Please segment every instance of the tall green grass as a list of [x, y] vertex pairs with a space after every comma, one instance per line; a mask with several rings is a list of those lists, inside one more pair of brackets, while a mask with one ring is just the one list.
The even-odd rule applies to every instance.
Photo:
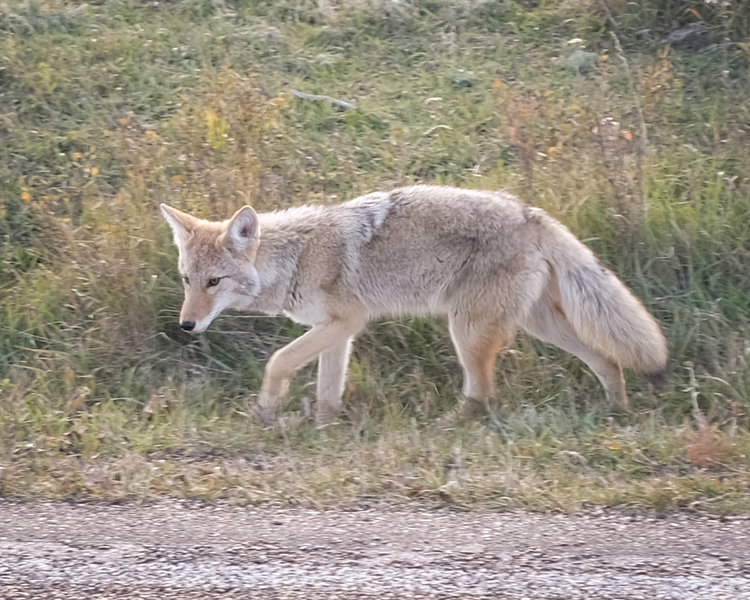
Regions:
[[[749, 13], [742, 3], [666, 2], [419, 2], [182, 1], [152, 4], [120, 0], [106, 3], [0, 2], [0, 428], [0, 490], [14, 494], [123, 496], [160, 493], [231, 497], [241, 501], [300, 497], [317, 503], [370, 496], [571, 508], [585, 501], [680, 507], [694, 502], [730, 511], [747, 509], [750, 386], [750, 148]], [[247, 417], [247, 404], [258, 390], [266, 357], [303, 330], [281, 318], [223, 315], [204, 336], [188, 337], [175, 324], [181, 301], [174, 248], [156, 207], [163, 200], [210, 218], [222, 218], [246, 202], [264, 211], [307, 202], [336, 203], [370, 191], [415, 182], [510, 190], [562, 220], [610, 265], [658, 317], [671, 344], [671, 376], [660, 396], [638, 377], [628, 381], [634, 412], [607, 405], [597, 381], [576, 358], [521, 337], [498, 366], [498, 426], [456, 412], [461, 373], [442, 322], [428, 318], [385, 321], [369, 326], [355, 345], [343, 422], [319, 431], [302, 418], [306, 397], [314, 396], [312, 366], [296, 377], [283, 422], [275, 431], [263, 431]], [[664, 38], [702, 16], [709, 27], [704, 36], [670, 47]], [[354, 110], [292, 96], [292, 89], [357, 102]], [[708, 424], [699, 429], [695, 405]]]

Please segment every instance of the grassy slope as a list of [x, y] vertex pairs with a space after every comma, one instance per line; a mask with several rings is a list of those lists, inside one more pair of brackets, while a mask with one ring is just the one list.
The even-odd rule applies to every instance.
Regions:
[[[365, 497], [426, 498], [449, 502], [573, 509], [584, 502], [666, 507], [705, 506], [724, 511], [748, 510], [750, 274], [749, 13], [736, 2], [726, 8], [675, 0], [653, 10], [651, 3], [601, 2], [483, 2], [345, 3], [323, 10], [304, 0], [217, 2], [185, 0], [158, 4], [118, 1], [86, 5], [58, 2], [0, 2], [0, 379], [0, 492], [7, 494], [120, 496], [165, 494], [233, 498], [240, 502], [280, 499], [326, 503]], [[155, 207], [164, 200], [214, 218], [247, 201], [264, 210], [308, 201], [336, 202], [374, 189], [418, 181], [510, 190], [559, 217], [592, 246], [658, 316], [671, 343], [673, 372], [666, 391], [656, 398], [641, 379], [629, 381], [634, 412], [606, 405], [596, 380], [575, 358], [522, 338], [498, 368], [500, 432], [481, 420], [466, 420], [454, 410], [461, 375], [442, 324], [426, 318], [374, 324], [358, 339], [350, 372], [349, 413], [340, 424], [317, 430], [299, 415], [300, 399], [312, 392], [312, 367], [297, 376], [282, 427], [264, 432], [245, 417], [246, 400], [257, 390], [268, 353], [302, 331], [284, 320], [227, 314], [200, 338], [185, 337], [175, 325], [181, 297], [169, 234]], [[661, 41], [674, 29], [697, 19], [697, 9], [711, 27], [703, 43], [666, 47]], [[356, 101], [357, 110], [341, 111], [327, 102], [293, 98], [291, 89]], [[693, 395], [709, 424], [701, 430], [690, 407]]]

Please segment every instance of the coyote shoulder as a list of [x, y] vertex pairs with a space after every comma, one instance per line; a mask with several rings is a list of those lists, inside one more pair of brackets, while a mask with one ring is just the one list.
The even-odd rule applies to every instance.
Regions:
[[668, 356], [666, 342], [656, 321], [633, 294], [567, 228], [540, 209], [529, 207], [507, 193], [429, 186], [416, 186], [369, 194], [335, 206], [306, 206], [261, 214], [246, 205], [225, 222], [204, 221], [163, 204], [162, 211], [173, 231], [185, 293], [180, 319], [182, 329], [201, 333], [224, 308], [282, 314], [311, 327], [306, 333], [273, 354], [267, 365], [256, 408], [261, 420], [271, 420], [293, 374], [304, 365], [318, 358], [316, 418], [321, 422], [334, 418], [340, 412], [351, 341], [370, 319], [385, 315], [444, 315], [464, 373], [463, 395], [486, 405], [493, 396], [496, 357], [520, 328], [581, 358], [599, 378], [610, 400], [627, 404], [622, 366], [656, 377], [664, 372]]

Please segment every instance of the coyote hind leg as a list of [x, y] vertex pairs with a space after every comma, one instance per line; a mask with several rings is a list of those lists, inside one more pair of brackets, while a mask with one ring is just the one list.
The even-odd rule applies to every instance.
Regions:
[[609, 401], [627, 407], [628, 403], [622, 370], [619, 364], [603, 353], [584, 343], [575, 332], [566, 317], [559, 303], [547, 294], [535, 305], [522, 326], [530, 334], [545, 342], [550, 343], [576, 356], [585, 362], [598, 378], [604, 388]]
[[466, 398], [480, 403], [489, 411], [489, 400], [495, 396], [495, 365], [498, 354], [509, 343], [513, 336], [495, 323], [483, 321], [474, 321], [468, 316], [459, 314], [449, 317], [449, 331], [464, 373], [463, 394]]

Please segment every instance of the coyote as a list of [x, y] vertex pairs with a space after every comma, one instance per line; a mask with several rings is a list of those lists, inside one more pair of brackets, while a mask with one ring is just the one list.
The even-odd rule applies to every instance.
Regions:
[[619, 279], [563, 225], [538, 208], [529, 207], [508, 193], [420, 185], [370, 194], [334, 206], [305, 206], [259, 214], [246, 205], [228, 220], [220, 222], [202, 220], [161, 203], [161, 209], [173, 232], [185, 294], [179, 324], [185, 331], [202, 332], [225, 307], [285, 316], [312, 327], [305, 334], [274, 353], [268, 362], [255, 410], [261, 422], [271, 423], [292, 375], [304, 365], [318, 358], [316, 420], [326, 423], [339, 415], [352, 339], [369, 320], [383, 315], [444, 315], [464, 374], [463, 396], [487, 406], [494, 395], [495, 364], [498, 353], [512, 342], [518, 328], [578, 356], [594, 371], [610, 400], [627, 406], [622, 366], [658, 378], [663, 377], [668, 357], [666, 341], [656, 321]]

